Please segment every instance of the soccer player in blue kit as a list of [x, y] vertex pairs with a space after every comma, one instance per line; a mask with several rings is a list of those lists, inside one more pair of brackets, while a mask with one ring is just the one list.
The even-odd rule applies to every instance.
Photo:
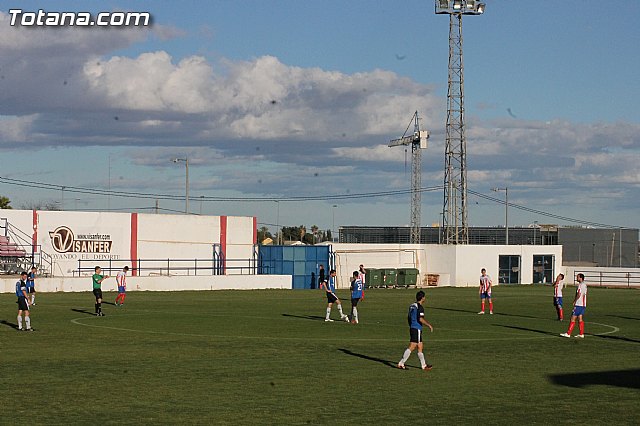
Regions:
[[351, 283], [351, 324], [358, 324], [359, 321], [358, 316], [357, 304], [364, 296], [364, 283], [361, 277], [359, 271], [354, 271]]
[[418, 356], [423, 370], [428, 371], [432, 369], [432, 365], [427, 364], [423, 352], [422, 330], [423, 325], [428, 327], [433, 333], [433, 327], [424, 317], [424, 311], [423, 304], [426, 298], [424, 291], [418, 291], [416, 295], [416, 302], [410, 305], [408, 316], [408, 322], [410, 329], [410, 342], [408, 347], [405, 351], [402, 358], [397, 366], [400, 369], [406, 369], [405, 364], [414, 349], [418, 349]]
[[324, 285], [326, 291], [327, 301], [327, 306], [326, 311], [325, 322], [331, 322], [333, 321], [330, 317], [332, 307], [335, 302], [338, 306], [338, 308], [341, 319], [348, 322], [349, 321], [348, 316], [344, 314], [342, 309], [341, 302], [335, 293], [335, 282], [336, 272], [334, 268], [330, 272], [328, 283], [326, 280], [321, 283]]
[[32, 331], [30, 317], [29, 306], [30, 304], [28, 299], [27, 286], [26, 281], [28, 276], [27, 272], [21, 272], [20, 280], [16, 282], [16, 289], [15, 293], [17, 297], [18, 311], [17, 320], [18, 330], [21, 331], [23, 330], [22, 321], [22, 315], [24, 312], [24, 320], [26, 328], [25, 327], [26, 331]]

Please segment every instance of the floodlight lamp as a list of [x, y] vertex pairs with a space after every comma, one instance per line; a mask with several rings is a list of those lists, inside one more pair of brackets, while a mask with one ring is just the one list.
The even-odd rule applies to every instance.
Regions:
[[477, 8], [477, 10], [476, 8], [478, 14], [483, 14], [485, 10], [485, 3], [478, 3]]
[[466, 9], [469, 10], [475, 10], [476, 5], [476, 1], [474, 0], [466, 0]]
[[461, 10], [462, 8], [462, 0], [454, 0], [453, 3], [453, 9], [456, 10]]
[[435, 13], [438, 14], [447, 14], [449, 10], [449, 0], [435, 0]]

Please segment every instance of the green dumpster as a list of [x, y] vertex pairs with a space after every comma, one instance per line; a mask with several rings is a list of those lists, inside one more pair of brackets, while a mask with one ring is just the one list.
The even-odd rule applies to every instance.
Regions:
[[382, 270], [369, 268], [366, 273], [365, 280], [366, 286], [370, 288], [373, 287], [381, 287], [383, 284], [383, 277]]
[[406, 276], [407, 275], [398, 273], [397, 275], [397, 279], [396, 286], [399, 287], [405, 287], [407, 286], [406, 281]]
[[383, 285], [387, 287], [392, 286], [396, 286], [397, 284], [397, 270], [394, 268], [389, 268], [387, 269], [383, 269], [379, 270], [382, 272]]
[[397, 271], [397, 286], [416, 286], [418, 281], [419, 271], [415, 268], [399, 268]]

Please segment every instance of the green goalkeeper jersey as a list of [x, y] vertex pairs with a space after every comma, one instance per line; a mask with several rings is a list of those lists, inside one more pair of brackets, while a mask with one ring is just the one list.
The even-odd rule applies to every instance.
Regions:
[[93, 282], [93, 289], [101, 289], [101, 281], [104, 277], [105, 276], [96, 273], [92, 276]]

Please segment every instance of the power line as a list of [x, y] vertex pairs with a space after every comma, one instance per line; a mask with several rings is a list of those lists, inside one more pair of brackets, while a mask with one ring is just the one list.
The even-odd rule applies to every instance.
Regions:
[[[349, 193], [329, 195], [293, 196], [277, 198], [253, 197], [221, 197], [207, 196], [189, 197], [195, 201], [208, 201], [267, 202], [278, 201], [287, 202], [336, 200], [370, 198], [404, 195], [413, 192], [409, 189], [359, 193]], [[184, 200], [184, 196], [176, 195], [151, 193], [99, 190], [89, 188], [61, 185], [56, 185], [42, 182], [38, 182], [0, 177], [0, 183], [11, 185], [56, 191], [61, 190], [72, 193], [77, 193], [106, 196], [108, 195], [125, 198], [136, 198], [181, 201]], [[427, 192], [441, 190], [442, 186], [436, 186], [420, 188], [419, 192]]]
[[[411, 194], [411, 189], [401, 189], [397, 190], [356, 193], [348, 193], [329, 195], [294, 196], [277, 198], [253, 197], [224, 197], [204, 196], [190, 197], [195, 201], [220, 202], [271, 202], [275, 201], [286, 202], [317, 201], [325, 201], [390, 197]], [[51, 184], [49, 183], [8, 178], [0, 176], [0, 184], [56, 191], [64, 190], [65, 192], [126, 198], [179, 201], [183, 201], [185, 197], [178, 195], [137, 192], [99, 190], [81, 187]], [[509, 202], [509, 206], [526, 212], [567, 222], [588, 226], [615, 229], [622, 228], [619, 226], [595, 222], [582, 219], [573, 218], [535, 209], [522, 205]], [[489, 201], [504, 205], [506, 201], [468, 188], [469, 193]], [[419, 188], [419, 192], [430, 192], [442, 190], [443, 185]], [[142, 207], [135, 209], [124, 209], [127, 210], [155, 210], [155, 207]], [[178, 213], [179, 211], [160, 207], [159, 210]]]
[[[619, 229], [621, 226], [606, 224], [568, 217], [530, 208], [525, 206], [509, 202], [509, 207], [510, 207], [531, 213], [564, 221], [574, 223], [590, 226], [604, 228]], [[497, 198], [472, 190], [468, 190], [468, 192], [481, 198], [501, 204], [506, 204], [505, 200]]]

